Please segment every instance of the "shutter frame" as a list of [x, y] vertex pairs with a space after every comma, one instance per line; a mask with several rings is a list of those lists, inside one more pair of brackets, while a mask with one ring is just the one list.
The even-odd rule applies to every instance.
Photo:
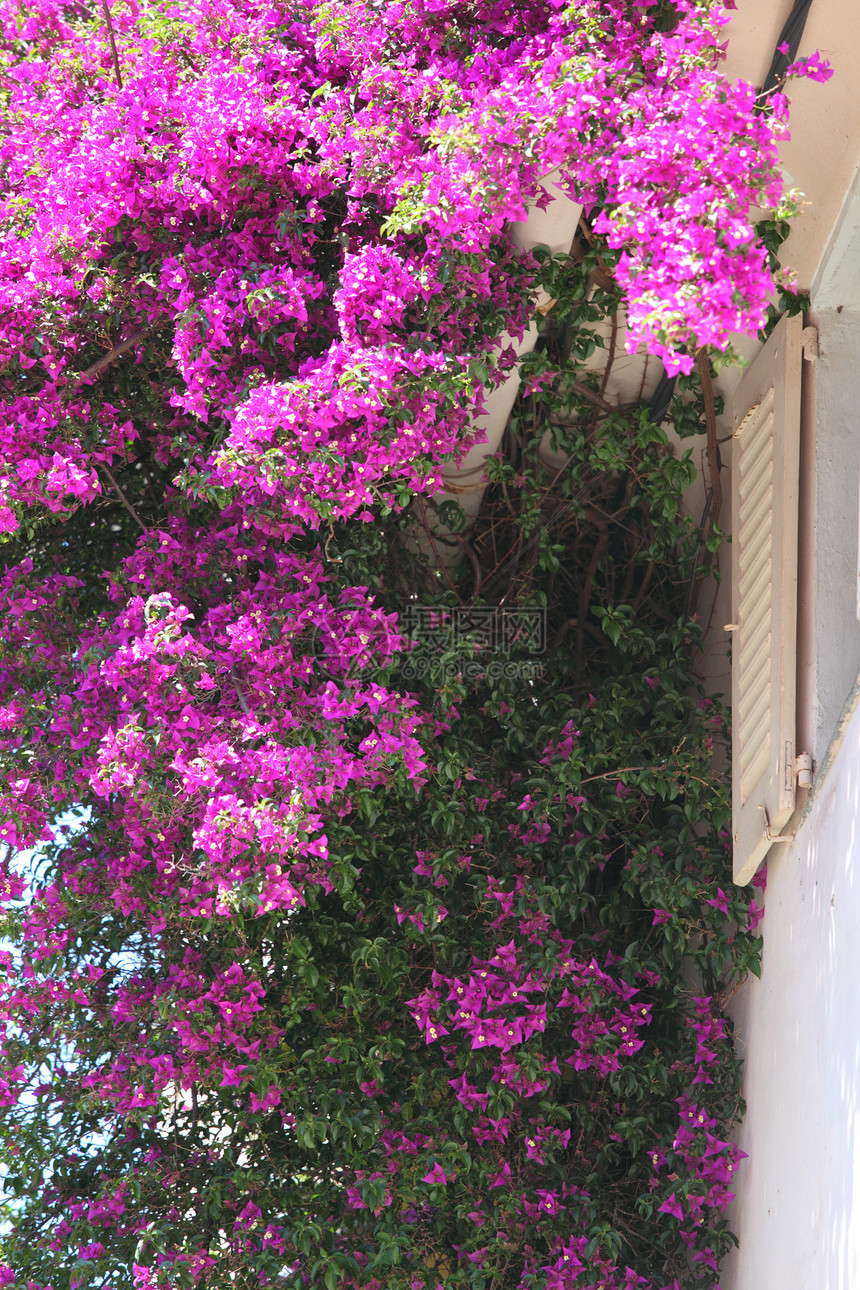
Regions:
[[795, 808], [795, 773], [798, 511], [802, 318], [798, 316], [782, 318], [740, 384], [734, 402], [732, 480], [732, 618], [736, 626], [732, 636], [732, 820], [734, 881], [740, 885], [749, 881]]

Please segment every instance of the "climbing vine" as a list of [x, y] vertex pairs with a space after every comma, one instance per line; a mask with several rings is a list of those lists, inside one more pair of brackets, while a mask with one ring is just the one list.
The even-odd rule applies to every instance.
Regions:
[[[5, 843], [0, 1118], [6, 1222], [0, 1238], [0, 1284], [38, 1290], [264, 1286], [500, 1290], [704, 1290], [731, 1242], [724, 1215], [737, 1163], [738, 1069], [724, 1005], [736, 983], [758, 964], [758, 905], [731, 885], [722, 708], [696, 683], [698, 585], [720, 538], [711, 357], [736, 330], [762, 327], [773, 280], [752, 211], [782, 207], [775, 152], [788, 104], [775, 93], [767, 116], [719, 71], [721, 10], [696, 0], [504, 4], [485, 2], [89, 4], [3, 4], [0, 219], [0, 531], [0, 839]], [[512, 369], [539, 290], [546, 296], [537, 348], [520, 361], [522, 388], [474, 525], [440, 495], [443, 470], [477, 438], [473, 410]], [[517, 253], [507, 229], [546, 197], [547, 174], [586, 209], [568, 255]], [[695, 478], [704, 442], [706, 511], [687, 520], [682, 497]], [[795, 73], [826, 75], [817, 58]]]

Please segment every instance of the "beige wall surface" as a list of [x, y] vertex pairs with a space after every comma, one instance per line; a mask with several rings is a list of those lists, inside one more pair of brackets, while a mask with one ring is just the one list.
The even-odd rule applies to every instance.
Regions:
[[[832, 63], [834, 74], [829, 82], [792, 81], [787, 90], [791, 103], [791, 137], [780, 149], [788, 186], [799, 188], [803, 194], [801, 213], [784, 248], [784, 263], [796, 270], [800, 288], [807, 291], [812, 287], [816, 273], [857, 167], [860, 136], [860, 91], [857, 84], [860, 65], [860, 3], [856, 0], [812, 0], [799, 50], [801, 58], [817, 50]], [[725, 30], [729, 49], [724, 70], [734, 79], [742, 79], [759, 87], [765, 78], [781, 29], [793, 6], [793, 0], [738, 0], [737, 8]]]

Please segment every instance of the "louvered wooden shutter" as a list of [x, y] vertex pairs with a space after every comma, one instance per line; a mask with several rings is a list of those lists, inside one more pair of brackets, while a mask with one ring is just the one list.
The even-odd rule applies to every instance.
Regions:
[[735, 400], [732, 505], [733, 583], [732, 709], [733, 849], [735, 882], [747, 883], [793, 811], [795, 798], [795, 739], [797, 591], [797, 539], [802, 321], [784, 316], [741, 383]]

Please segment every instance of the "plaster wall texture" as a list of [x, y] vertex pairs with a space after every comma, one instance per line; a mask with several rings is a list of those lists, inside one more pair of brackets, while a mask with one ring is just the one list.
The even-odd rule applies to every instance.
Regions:
[[765, 907], [763, 973], [741, 991], [735, 1015], [745, 1064], [744, 1096], [750, 1109], [737, 1139], [748, 1155], [736, 1174], [736, 1199], [729, 1217], [741, 1246], [727, 1261], [720, 1283], [724, 1290], [857, 1290], [860, 1281], [860, 947], [860, 693], [858, 686], [827, 766], [823, 767], [805, 818], [794, 843], [779, 845], [770, 852]]

